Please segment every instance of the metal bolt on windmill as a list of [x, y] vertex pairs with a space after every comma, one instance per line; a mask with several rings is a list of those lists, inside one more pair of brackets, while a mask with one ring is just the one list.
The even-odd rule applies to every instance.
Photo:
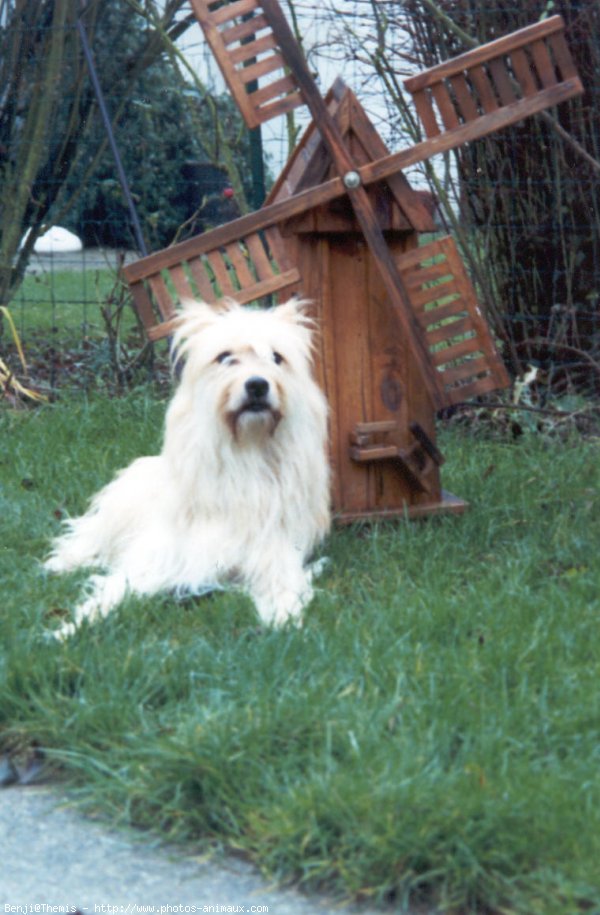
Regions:
[[324, 99], [320, 94], [299, 47], [276, 0], [191, 0], [193, 10], [246, 123], [250, 128], [306, 104], [313, 119], [262, 209], [129, 265], [124, 272], [150, 340], [169, 335], [179, 299], [193, 297], [215, 304], [225, 295], [247, 303], [297, 292], [312, 299], [319, 328], [317, 374], [331, 407], [330, 453], [333, 472], [333, 510], [339, 521], [463, 511], [465, 502], [443, 491], [439, 475], [443, 457], [435, 444], [435, 415], [439, 410], [508, 385], [508, 377], [452, 237], [420, 245], [419, 234], [435, 230], [430, 212], [402, 173], [407, 167], [492, 133], [584, 91], [564, 38], [562, 17], [554, 16], [475, 49], [406, 80], [426, 137], [423, 141], [390, 155], [355, 95], [338, 79]]

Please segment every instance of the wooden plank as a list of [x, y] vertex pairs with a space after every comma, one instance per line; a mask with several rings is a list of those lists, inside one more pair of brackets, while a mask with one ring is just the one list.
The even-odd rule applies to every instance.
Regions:
[[251, 272], [248, 261], [241, 249], [238, 243], [233, 243], [225, 247], [225, 253], [231, 263], [232, 267], [241, 289], [256, 284], [256, 278]]
[[487, 71], [484, 66], [474, 66], [469, 71], [469, 77], [472, 82], [478, 96], [483, 112], [489, 114], [498, 110], [499, 104]]
[[367, 436], [375, 434], [383, 434], [395, 431], [398, 426], [398, 420], [386, 420], [381, 421], [357, 422], [354, 428], [355, 436]]
[[557, 76], [550, 55], [547, 45], [543, 40], [539, 40], [532, 43], [529, 47], [535, 66], [537, 73], [544, 88], [550, 88], [557, 83]]
[[364, 446], [350, 446], [349, 453], [352, 460], [358, 462], [369, 462], [393, 459], [398, 457], [398, 447], [394, 445], [375, 444]]
[[[236, 2], [226, 3], [218, 7], [210, 13], [213, 23], [218, 26], [237, 18], [241, 18], [250, 14], [259, 8], [259, 2], [256, 0], [236, 0]], [[199, 0], [191, 0], [193, 9], [199, 4]], [[208, 5], [204, 2], [203, 7]]]
[[336, 525], [345, 525], [360, 521], [364, 522], [392, 520], [402, 516], [412, 520], [442, 514], [463, 514], [468, 507], [468, 503], [442, 489], [440, 498], [434, 501], [412, 504], [406, 504], [399, 509], [395, 508], [391, 509], [379, 508], [372, 509], [367, 512], [359, 512], [345, 511], [335, 515], [334, 521]]
[[542, 110], [561, 103], [574, 96], [582, 94], [583, 86], [578, 78], [565, 81], [549, 89], [541, 90], [534, 96], [522, 99], [511, 105], [503, 107], [492, 113], [484, 115], [451, 131], [445, 131], [437, 137], [430, 138], [409, 148], [372, 163], [367, 164], [357, 169], [364, 184], [383, 179], [399, 169], [403, 170], [426, 159], [480, 138], [518, 122]]
[[443, 82], [432, 84], [431, 91], [446, 130], [451, 130], [457, 128], [460, 124], [453, 103], [449, 94], [447, 85]]
[[430, 309], [421, 311], [419, 315], [423, 328], [431, 327], [436, 324], [447, 319], [461, 315], [465, 313], [465, 307], [462, 301], [461, 292], [462, 292], [460, 279], [453, 278], [451, 293], [457, 296], [451, 302], [442, 304]]
[[179, 265], [175, 265], [169, 269], [169, 275], [178, 295], [180, 300], [188, 298], [194, 298], [194, 293], [184, 269], [183, 264]]
[[161, 274], [159, 273], [149, 277], [148, 280], [152, 293], [158, 305], [162, 317], [165, 319], [172, 317], [175, 311], [175, 306], [171, 295]]
[[[450, 277], [434, 288], [411, 292], [411, 300], [418, 312], [422, 324], [428, 326], [442, 320], [446, 317], [454, 315], [461, 307], [458, 298], [461, 292], [461, 282], [454, 277]], [[453, 301], [449, 303], [445, 302], [425, 311], [426, 306], [445, 300], [448, 296], [454, 296]]]
[[255, 283], [254, 285], [243, 288], [235, 293], [235, 298], [239, 303], [243, 305], [248, 303], [284, 290], [289, 290], [300, 281], [300, 273], [294, 268], [278, 274], [273, 274], [268, 278]]
[[473, 325], [470, 316], [468, 315], [463, 317], [459, 316], [437, 328], [427, 331], [426, 336], [428, 345], [432, 347], [440, 343], [453, 340], [468, 334], [474, 333]]
[[447, 368], [443, 373], [444, 383], [448, 385], [454, 385], [469, 378], [473, 378], [478, 375], [489, 375], [489, 366], [486, 357], [482, 355], [478, 357], [466, 359], [463, 363], [457, 366]]
[[548, 43], [559, 69], [562, 80], [577, 78], [577, 71], [563, 32], [558, 32], [548, 38]]
[[239, 285], [242, 290], [246, 286], [250, 286], [256, 282], [256, 278], [250, 269], [250, 265], [247, 257], [245, 256], [238, 243], [234, 243], [225, 247], [225, 254], [230, 263]]
[[551, 35], [564, 29], [564, 21], [559, 14], [531, 25], [430, 68], [408, 79], [404, 83], [405, 88], [411, 93], [428, 87], [439, 81], [506, 54], [510, 54], [514, 48], [523, 46], [535, 40]]
[[287, 75], [259, 88], [250, 94], [254, 105], [259, 106], [267, 102], [276, 97], [292, 92], [296, 87], [296, 83], [292, 75]]
[[236, 71], [243, 84], [247, 84], [253, 82], [270, 73], [284, 68], [284, 60], [280, 53], [275, 53], [255, 63], [245, 67], [241, 70]]
[[409, 427], [412, 434], [432, 460], [439, 466], [445, 464], [445, 458], [433, 441], [419, 423], [415, 422], [410, 422]]
[[491, 392], [498, 389], [498, 385], [492, 377], [486, 377], [475, 381], [471, 383], [448, 388], [446, 394], [448, 405], [454, 405], [458, 403], [462, 403]]
[[[451, 278], [453, 274], [445, 258], [422, 266], [420, 259], [417, 268], [407, 271], [402, 257], [401, 266], [401, 270], [403, 277], [408, 289], [413, 290], [420, 290], [427, 284], [438, 283], [446, 277]], [[428, 291], [432, 291], [432, 300], [436, 299], [434, 287], [428, 287]]]
[[188, 265], [194, 281], [198, 289], [200, 299], [208, 303], [213, 303], [216, 299], [216, 294], [211, 281], [206, 271], [206, 266], [204, 260], [200, 257], [189, 259]]
[[441, 348], [431, 353], [431, 357], [433, 364], [439, 369], [452, 362], [480, 351], [479, 343], [476, 336], [472, 336], [468, 338], [450, 346]]
[[220, 250], [208, 252], [206, 256], [211, 269], [215, 276], [215, 280], [217, 285], [220, 290], [220, 295], [224, 297], [230, 296], [235, 298], [236, 291], [233, 285], [231, 277], [226, 265], [223, 260]]
[[156, 322], [156, 317], [150, 296], [148, 294], [143, 282], [138, 282], [131, 285], [131, 291], [134, 305], [139, 316], [147, 332]]
[[259, 279], [267, 279], [274, 275], [274, 270], [266, 252], [262, 240], [258, 234], [254, 234], [246, 237], [244, 241], [249, 252], [253, 264]]
[[454, 240], [449, 236], [442, 240], [444, 250], [456, 278], [461, 280], [461, 299], [467, 309], [481, 349], [486, 356], [491, 370], [497, 382], [498, 387], [506, 386], [509, 382], [508, 375], [495, 347], [488, 325], [484, 318], [475, 293]]
[[153, 326], [147, 329], [147, 336], [152, 343], [171, 335], [177, 327], [178, 321], [176, 318], [171, 318]]
[[449, 78], [449, 82], [455, 99], [455, 103], [458, 109], [463, 121], [468, 121], [473, 120], [479, 117], [479, 111], [472, 94], [471, 89], [464, 74], [458, 74]]
[[528, 57], [524, 49], [515, 49], [511, 55], [511, 63], [517, 80], [524, 96], [532, 95], [538, 91], [538, 86], [535, 80]]
[[245, 39], [269, 27], [264, 15], [258, 15], [228, 28], [224, 28], [220, 32], [221, 39], [226, 46]]
[[271, 32], [269, 34], [262, 36], [255, 40], [241, 45], [237, 48], [229, 51], [230, 59], [234, 65], [238, 65], [248, 61], [253, 60], [261, 54], [274, 49], [277, 45], [275, 37]]
[[251, 128], [259, 125], [252, 104], [236, 69], [230, 59], [217, 25], [222, 22], [222, 15], [231, 13], [233, 7], [243, 6], [247, 13], [251, 12], [255, 7], [254, 0], [242, 0], [238, 3], [230, 4], [211, 12], [207, 0], [191, 0], [192, 9], [201, 27], [218, 65], [247, 126]]
[[[276, 101], [270, 104], [262, 105], [256, 109], [257, 116], [260, 123], [270, 120], [274, 117], [282, 115], [304, 104], [304, 100], [300, 92], [296, 92], [283, 97]], [[254, 93], [249, 97], [254, 98]]]
[[413, 99], [417, 112], [419, 118], [424, 128], [427, 137], [433, 137], [439, 135], [440, 131], [432, 103], [430, 90], [425, 89], [414, 93]]
[[498, 58], [489, 61], [488, 66], [492, 81], [500, 100], [502, 106], [510, 106], [518, 100], [517, 91], [517, 85], [515, 81], [511, 79], [504, 58]]

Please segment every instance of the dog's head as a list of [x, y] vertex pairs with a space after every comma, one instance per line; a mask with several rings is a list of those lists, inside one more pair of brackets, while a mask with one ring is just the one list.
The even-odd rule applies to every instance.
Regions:
[[225, 301], [220, 308], [190, 301], [183, 303], [174, 339], [176, 358], [185, 360], [180, 384], [201, 388], [204, 404], [210, 401], [236, 440], [273, 434], [290, 407], [290, 400], [301, 393], [303, 384], [310, 383], [311, 341], [311, 322], [305, 311], [306, 302], [293, 299], [284, 305], [266, 310], [243, 307], [232, 301]]

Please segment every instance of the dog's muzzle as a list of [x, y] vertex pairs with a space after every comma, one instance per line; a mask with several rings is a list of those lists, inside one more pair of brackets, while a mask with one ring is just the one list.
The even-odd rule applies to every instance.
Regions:
[[258, 376], [252, 376], [245, 382], [246, 400], [242, 407], [242, 411], [259, 412], [272, 409], [269, 399], [269, 393], [270, 387], [269, 383], [265, 378]]
[[[245, 382], [243, 389], [243, 399], [236, 410], [228, 414], [228, 422], [236, 438], [240, 427], [240, 421], [244, 428], [261, 428], [268, 432], [273, 433], [282, 417], [278, 405], [278, 398], [274, 394], [271, 384], [266, 378], [257, 375], [249, 377]], [[255, 416], [258, 423], [252, 422]]]

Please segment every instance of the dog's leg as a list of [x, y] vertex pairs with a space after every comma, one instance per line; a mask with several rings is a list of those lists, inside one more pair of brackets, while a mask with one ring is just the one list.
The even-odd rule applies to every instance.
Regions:
[[270, 563], [264, 563], [259, 573], [255, 577], [249, 590], [261, 621], [268, 625], [282, 625], [289, 621], [301, 626], [303, 611], [313, 598], [312, 577], [311, 570], [303, 567], [300, 555], [296, 551], [282, 552], [280, 548]]
[[73, 622], [65, 623], [58, 629], [53, 632], [54, 636], [61, 641], [73, 635], [81, 626], [84, 622], [93, 623], [103, 618], [123, 600], [128, 590], [127, 578], [119, 572], [104, 576], [100, 575], [93, 576], [89, 582], [90, 592], [87, 598], [75, 608]]
[[310, 563], [305, 567], [310, 581], [313, 582], [318, 577], [322, 575], [331, 565], [331, 560], [327, 557], [322, 557]]

